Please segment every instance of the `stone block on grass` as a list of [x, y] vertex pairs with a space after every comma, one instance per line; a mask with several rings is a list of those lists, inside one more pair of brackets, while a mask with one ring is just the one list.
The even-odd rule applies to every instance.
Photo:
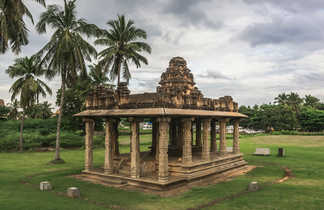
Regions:
[[79, 198], [80, 196], [80, 192], [79, 188], [75, 187], [69, 187], [67, 190], [67, 196], [73, 198]]
[[40, 190], [43, 191], [47, 191], [52, 190], [52, 186], [51, 186], [50, 182], [46, 181], [42, 181], [41, 183], [40, 181]]

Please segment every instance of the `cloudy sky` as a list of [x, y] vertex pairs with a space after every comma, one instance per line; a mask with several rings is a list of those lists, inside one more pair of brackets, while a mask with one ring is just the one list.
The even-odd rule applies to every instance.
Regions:
[[[152, 47], [152, 54], [147, 56], [150, 64], [139, 69], [132, 68], [132, 79], [130, 83], [131, 92], [150, 92], [155, 90], [161, 74], [166, 68], [170, 59], [175, 56], [180, 56], [185, 58], [198, 86], [207, 97], [219, 97], [230, 94], [239, 104], [249, 105], [267, 103], [271, 102], [275, 96], [283, 92], [297, 92], [302, 95], [311, 94], [324, 101], [324, 0], [318, 0], [185, 0], [77, 0], [77, 15], [84, 18], [90, 23], [94, 23], [103, 28], [108, 20], [116, 18], [117, 14], [124, 14], [135, 21], [137, 26], [147, 31], [148, 35], [148, 42]], [[11, 52], [0, 56], [0, 98], [4, 98], [8, 103], [10, 98], [8, 90], [13, 82], [5, 73], [5, 69], [12, 64], [15, 57]], [[23, 48], [23, 52], [19, 56], [29, 56], [38, 51], [48, 40], [51, 34], [43, 35], [38, 35], [30, 23], [30, 44]], [[26, 0], [37, 22], [39, 15], [44, 10], [41, 6]], [[58, 79], [48, 83], [56, 90], [59, 88], [60, 83]], [[47, 0], [47, 4], [62, 4], [63, 0]], [[52, 102], [56, 100], [54, 96], [46, 99]]]

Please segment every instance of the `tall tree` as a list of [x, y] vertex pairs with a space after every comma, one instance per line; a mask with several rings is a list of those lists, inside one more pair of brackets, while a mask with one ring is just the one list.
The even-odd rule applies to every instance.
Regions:
[[120, 82], [121, 72], [124, 79], [128, 82], [131, 77], [128, 64], [129, 61], [136, 65], [137, 68], [141, 67], [141, 63], [148, 64], [147, 59], [139, 53], [146, 52], [151, 53], [151, 47], [146, 43], [138, 40], [141, 39], [146, 39], [147, 35], [145, 31], [141, 29], [135, 27], [134, 23], [131, 19], [127, 21], [124, 15], [120, 15], [122, 16], [118, 16], [116, 20], [111, 20], [107, 22], [109, 29], [103, 31], [102, 35], [95, 41], [95, 44], [107, 47], [98, 54], [100, 59], [98, 64], [103, 67], [104, 71], [109, 72], [111, 80], [115, 80], [117, 76], [117, 86]]
[[91, 81], [92, 84], [97, 86], [98, 85], [106, 85], [109, 80], [109, 79], [105, 73], [98, 64], [88, 65], [90, 71], [89, 74]]
[[78, 19], [76, 16], [76, 9], [75, 0], [68, 1], [64, 0], [64, 8], [61, 8], [57, 5], [49, 5], [46, 11], [42, 13], [36, 27], [39, 33], [46, 33], [48, 27], [52, 28], [54, 31], [50, 40], [37, 54], [42, 60], [41, 65], [45, 65], [49, 70], [47, 74], [50, 79], [57, 75], [61, 77], [60, 100], [59, 113], [57, 123], [56, 148], [55, 158], [51, 163], [57, 163], [64, 162], [60, 157], [60, 129], [63, 110], [65, 88], [70, 87], [76, 80], [79, 75], [83, 77], [87, 76], [85, 61], [91, 61], [91, 57], [96, 57], [97, 53], [95, 48], [84, 39], [83, 35], [88, 37], [93, 36], [97, 36], [101, 31], [96, 25], [87, 23], [84, 19]]
[[9, 66], [6, 72], [12, 78], [18, 78], [11, 87], [9, 91], [12, 93], [11, 100], [13, 101], [18, 95], [20, 98], [20, 106], [23, 110], [21, 117], [20, 139], [19, 143], [20, 151], [24, 150], [23, 149], [23, 135], [24, 119], [25, 111], [35, 103], [38, 99], [39, 95], [41, 95], [44, 97], [48, 94], [52, 94], [51, 89], [46, 85], [47, 84], [38, 78], [45, 74], [46, 70], [39, 67], [36, 57], [25, 57], [23, 58], [19, 58], [15, 60], [15, 65]]
[[[21, 46], [28, 44], [28, 40], [27, 33], [28, 35], [28, 30], [24, 21], [25, 16], [29, 18], [33, 24], [34, 23], [32, 15], [22, 0], [0, 0], [0, 53], [5, 53], [8, 48], [11, 48], [14, 53], [18, 54], [21, 50]], [[45, 0], [33, 0], [36, 2], [44, 6], [45, 8]]]
[[313, 108], [315, 108], [320, 104], [320, 100], [317, 98], [311, 95], [305, 95], [304, 102], [305, 102], [304, 105], [309, 106]]

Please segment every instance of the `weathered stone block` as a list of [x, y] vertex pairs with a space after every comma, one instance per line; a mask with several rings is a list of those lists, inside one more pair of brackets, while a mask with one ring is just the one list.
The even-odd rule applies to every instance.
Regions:
[[226, 147], [226, 152], [233, 152], [233, 147]]
[[46, 181], [42, 181], [41, 183], [40, 181], [40, 190], [43, 191], [47, 191], [52, 189], [52, 187], [50, 183], [51, 182]]
[[269, 148], [256, 148], [256, 150], [254, 154], [255, 155], [269, 156], [271, 153]]
[[75, 187], [71, 187], [67, 189], [67, 196], [73, 198], [79, 198], [80, 196], [80, 192], [79, 188]]
[[248, 187], [248, 191], [253, 192], [259, 190], [260, 187], [259, 186], [258, 182], [254, 181], [250, 183]]

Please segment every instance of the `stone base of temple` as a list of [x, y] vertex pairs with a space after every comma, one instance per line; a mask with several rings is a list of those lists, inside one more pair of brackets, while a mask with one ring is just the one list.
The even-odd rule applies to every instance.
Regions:
[[104, 169], [100, 168], [85, 171], [80, 175], [75, 176], [78, 178], [100, 184], [127, 189], [136, 189], [144, 191], [154, 192], [161, 195], [173, 195], [175, 192], [184, 191], [195, 185], [199, 186], [203, 185], [216, 183], [223, 180], [230, 176], [247, 170], [247, 162], [242, 159], [243, 154], [236, 154], [228, 153], [220, 157], [218, 154], [212, 155], [209, 161], [204, 161], [198, 160], [200, 156], [193, 156], [193, 161], [189, 164], [183, 164], [179, 158], [171, 157], [169, 159], [169, 173], [168, 180], [164, 182], [160, 182], [156, 172], [158, 167], [156, 166], [155, 161], [151, 160], [149, 153], [141, 153], [141, 155], [146, 160], [140, 165], [142, 165], [140, 178], [131, 178], [129, 171], [129, 167], [128, 154], [124, 154], [114, 160], [114, 171], [110, 174], [104, 173]]

